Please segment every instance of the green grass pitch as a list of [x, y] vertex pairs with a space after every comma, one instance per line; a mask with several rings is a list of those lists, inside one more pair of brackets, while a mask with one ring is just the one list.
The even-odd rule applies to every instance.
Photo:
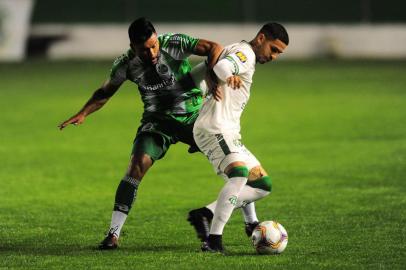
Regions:
[[165, 158], [154, 165], [142, 182], [136, 203], [125, 225], [119, 251], [101, 252], [95, 249], [108, 227], [116, 188], [126, 169], [134, 135], [139, 123], [142, 107], [136, 86], [127, 82], [102, 110], [90, 116], [81, 127], [70, 126], [61, 133], [56, 126], [78, 110], [107, 76], [111, 62], [42, 62], [32, 61], [21, 65], [0, 64], [0, 269], [43, 269], [282, 269], [405, 269], [406, 258], [406, 62], [349, 62], [343, 61], [279, 62], [257, 67], [251, 97], [242, 120], [242, 135], [245, 144], [258, 158], [273, 178], [273, 193], [257, 203], [258, 217], [263, 220], [276, 220], [283, 224], [289, 233], [289, 243], [284, 253], [278, 256], [258, 256], [244, 233], [241, 212], [236, 211], [226, 227], [224, 238], [228, 256], [199, 253], [199, 243], [192, 229], [185, 220], [188, 211], [214, 201], [224, 181], [215, 175], [207, 160], [200, 154], [187, 155], [186, 146], [179, 144], [172, 147]]

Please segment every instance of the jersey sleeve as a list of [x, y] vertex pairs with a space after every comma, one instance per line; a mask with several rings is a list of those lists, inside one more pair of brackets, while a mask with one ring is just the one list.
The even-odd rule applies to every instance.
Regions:
[[128, 58], [126, 54], [124, 54], [114, 60], [112, 67], [110, 71], [110, 82], [114, 85], [119, 85], [123, 83], [127, 78]]
[[208, 89], [205, 78], [206, 78], [207, 68], [206, 63], [204, 62], [202, 62], [193, 67], [193, 68], [190, 72], [190, 74], [194, 82], [196, 87], [202, 91], [202, 95], [204, 96], [207, 94], [208, 90]]
[[158, 37], [160, 44], [161, 48], [172, 56], [175, 60], [182, 60], [194, 53], [194, 49], [199, 40], [199, 39], [183, 34], [165, 34]]
[[242, 74], [246, 72], [250, 69], [251, 69], [253, 63], [255, 63], [255, 55], [253, 55], [249, 52], [244, 50], [237, 50], [233, 52], [232, 52], [225, 56], [225, 60], [226, 58], [232, 65], [232, 71], [233, 75], [237, 75]]

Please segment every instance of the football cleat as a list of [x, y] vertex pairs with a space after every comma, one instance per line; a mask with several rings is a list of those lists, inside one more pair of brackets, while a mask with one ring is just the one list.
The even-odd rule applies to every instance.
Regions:
[[99, 249], [102, 250], [110, 250], [117, 249], [118, 247], [118, 239], [116, 235], [111, 233], [109, 233], [105, 238], [99, 245]]
[[211, 220], [212, 220], [213, 216], [212, 212], [208, 209], [208, 208], [205, 207], [193, 210], [189, 212], [187, 220], [189, 221], [189, 222], [194, 228], [197, 234], [197, 237], [203, 242], [207, 241], [208, 239]]
[[249, 223], [245, 223], [245, 231], [247, 236], [250, 237], [251, 237], [254, 230], [259, 224], [261, 222], [255, 221], [257, 222]]
[[203, 242], [201, 248], [203, 252], [218, 253], [224, 254], [225, 253], [224, 248], [222, 242], [222, 235], [209, 235], [207, 242]]
[[209, 242], [205, 241], [203, 243], [202, 241], [201, 250], [204, 252], [209, 251], [210, 247], [209, 249], [208, 243]]
[[192, 154], [198, 152], [200, 152], [200, 150], [197, 145], [194, 144], [192, 145], [188, 148], [188, 153]]

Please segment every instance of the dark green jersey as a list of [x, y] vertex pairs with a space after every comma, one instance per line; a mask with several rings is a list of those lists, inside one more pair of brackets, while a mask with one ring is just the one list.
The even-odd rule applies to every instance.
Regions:
[[158, 37], [160, 48], [160, 56], [158, 62], [155, 66], [145, 65], [139, 57], [135, 56], [134, 52], [130, 49], [127, 53], [117, 58], [114, 62], [111, 70], [110, 81], [114, 84], [121, 84], [127, 79], [137, 84], [144, 106], [144, 116], [154, 115], [159, 117], [166, 116], [182, 121], [184, 115], [196, 112], [200, 109], [202, 102], [201, 91], [196, 88], [193, 81], [188, 73], [192, 69], [186, 57], [191, 55], [198, 41], [198, 39], [182, 34], [163, 34]]

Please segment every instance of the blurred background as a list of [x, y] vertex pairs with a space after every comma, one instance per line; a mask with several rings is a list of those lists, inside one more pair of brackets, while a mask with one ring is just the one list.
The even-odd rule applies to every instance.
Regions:
[[127, 31], [128, 24], [137, 17], [145, 16], [154, 22], [159, 33], [170, 32], [180, 32], [217, 41], [224, 45], [244, 39], [250, 39], [263, 23], [269, 21], [277, 21], [286, 25], [292, 40], [285, 59], [323, 57], [335, 58], [392, 59], [406, 58], [406, 2], [401, 0], [350, 0], [334, 1], [312, 0], [259, 0], [191, 1], [181, 0], [174, 3], [163, 0], [150, 1], [144, 0], [88, 0], [80, 1], [58, 0], [0, 0], [0, 60], [9, 61], [20, 61], [28, 57], [38, 57], [52, 59], [86, 58], [91, 59], [110, 59], [122, 53], [128, 44]]
[[[152, 0], [0, 0], [0, 269], [134, 269], [187, 269], [203, 267], [210, 269], [298, 269], [298, 265], [306, 269], [404, 269], [406, 254], [406, 74], [406, 1], [402, 0], [232, 0], [179, 1]], [[141, 15], [150, 18], [159, 33], [178, 32], [219, 42], [224, 45], [252, 38], [264, 22], [277, 21], [285, 25], [289, 33], [290, 43], [286, 51], [275, 64], [257, 65], [250, 100], [241, 120], [244, 143], [256, 155], [273, 179], [274, 186], [272, 195], [256, 204], [260, 220], [279, 220], [289, 232], [289, 246], [282, 256], [244, 256], [255, 254], [244, 233], [241, 215], [233, 215], [224, 238], [234, 256], [210, 258], [198, 253], [199, 243], [185, 218], [188, 211], [215, 200], [223, 183], [202, 154], [187, 155], [187, 145], [179, 144], [172, 147], [163, 160], [156, 163], [143, 180], [134, 209], [124, 228], [121, 251], [113, 254], [101, 254], [94, 250], [108, 228], [116, 187], [126, 169], [133, 141], [144, 108], [135, 84], [126, 82], [104, 108], [88, 117], [83, 125], [58, 131], [57, 125], [77, 112], [108, 76], [113, 60], [128, 50], [127, 28], [130, 22]]]

